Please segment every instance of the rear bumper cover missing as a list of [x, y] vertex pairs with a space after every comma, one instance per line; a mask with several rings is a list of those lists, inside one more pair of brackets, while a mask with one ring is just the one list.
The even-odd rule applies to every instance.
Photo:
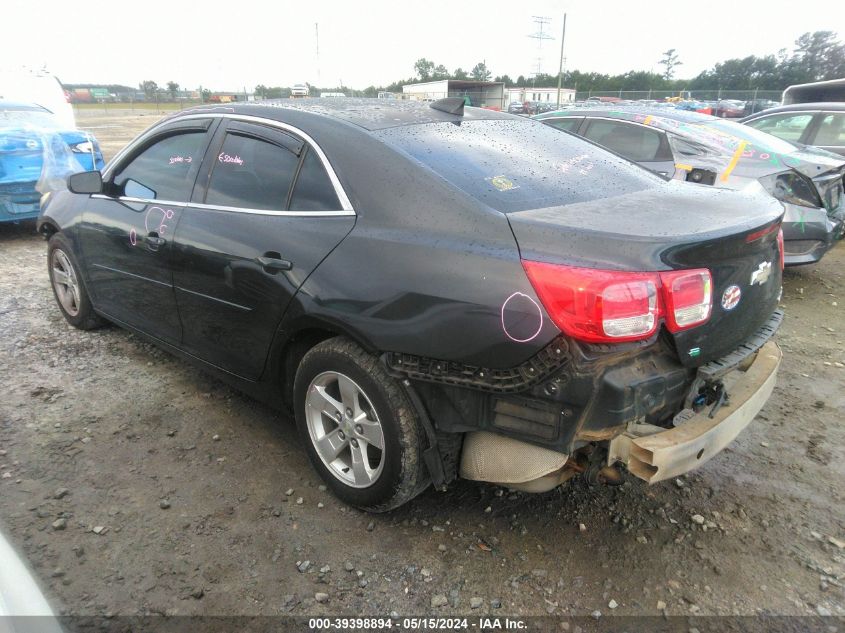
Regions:
[[754, 418], [770, 396], [774, 388], [782, 354], [776, 343], [770, 341], [760, 348], [756, 358], [746, 371], [734, 371], [724, 379], [730, 396], [730, 402], [719, 409], [711, 419], [707, 408], [688, 419], [682, 425], [669, 430], [651, 425], [633, 425], [624, 433], [611, 440], [609, 450], [609, 463], [622, 462], [631, 473], [648, 482], [653, 483], [681, 475], [699, 466], [724, 449]]

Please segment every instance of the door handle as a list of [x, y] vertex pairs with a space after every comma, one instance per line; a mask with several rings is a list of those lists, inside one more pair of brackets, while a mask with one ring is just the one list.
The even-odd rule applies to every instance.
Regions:
[[157, 251], [160, 247], [166, 243], [166, 239], [159, 236], [158, 233], [153, 231], [149, 233], [145, 240], [147, 244], [149, 250]]
[[288, 271], [292, 270], [293, 265], [290, 261], [282, 259], [281, 256], [275, 253], [268, 253], [263, 256], [256, 257], [256, 260], [261, 267], [267, 272], [274, 273], [278, 271]]

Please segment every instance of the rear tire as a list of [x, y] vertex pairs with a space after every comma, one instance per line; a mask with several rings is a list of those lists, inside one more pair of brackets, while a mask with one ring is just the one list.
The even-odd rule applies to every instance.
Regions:
[[422, 457], [425, 436], [412, 405], [399, 383], [386, 372], [377, 359], [348, 339], [339, 337], [321, 342], [306, 353], [298, 368], [294, 384], [294, 403], [297, 426], [313, 466], [336, 495], [346, 503], [370, 512], [389, 511], [411, 500], [426, 488], [430, 482]]
[[80, 273], [80, 268], [67, 239], [62, 233], [58, 232], [51, 236], [48, 242], [48, 272], [54, 296], [58, 306], [67, 322], [77, 329], [86, 330], [95, 329], [104, 325], [106, 321], [95, 313], [83, 279]]

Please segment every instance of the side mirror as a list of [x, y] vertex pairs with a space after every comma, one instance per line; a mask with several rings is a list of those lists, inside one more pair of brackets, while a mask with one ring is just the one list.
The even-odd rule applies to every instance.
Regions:
[[87, 171], [70, 175], [68, 178], [68, 190], [76, 194], [94, 194], [101, 193], [103, 189], [103, 183], [100, 171]]

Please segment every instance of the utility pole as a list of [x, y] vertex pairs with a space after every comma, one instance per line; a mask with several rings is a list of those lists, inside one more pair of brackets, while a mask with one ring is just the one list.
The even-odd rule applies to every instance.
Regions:
[[537, 68], [535, 75], [535, 80], [537, 75], [541, 74], [542, 62], [542, 44], [544, 40], [553, 40], [554, 38], [543, 30], [551, 23], [551, 18], [542, 16], [532, 16], [533, 20], [538, 27], [538, 31], [527, 36], [537, 40], [538, 47]]
[[563, 26], [561, 42], [561, 49], [557, 91], [557, 107], [560, 108], [561, 100], [561, 89], [563, 72], [564, 58], [564, 49], [566, 26], [567, 14], [564, 12], [563, 22]]

